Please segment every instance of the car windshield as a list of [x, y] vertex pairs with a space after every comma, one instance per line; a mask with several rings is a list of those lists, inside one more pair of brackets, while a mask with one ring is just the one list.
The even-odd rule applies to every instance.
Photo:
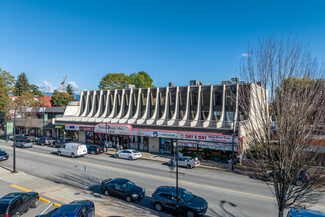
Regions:
[[0, 204], [0, 214], [6, 214], [7, 209], [8, 205], [9, 204], [1, 203]]
[[188, 191], [186, 190], [184, 190], [180, 195], [180, 199], [181, 199], [186, 202], [186, 203], [191, 201], [194, 197], [194, 195]]
[[125, 191], [126, 190], [133, 188], [135, 185], [133, 182], [129, 181], [125, 183], [122, 185], [122, 187]]

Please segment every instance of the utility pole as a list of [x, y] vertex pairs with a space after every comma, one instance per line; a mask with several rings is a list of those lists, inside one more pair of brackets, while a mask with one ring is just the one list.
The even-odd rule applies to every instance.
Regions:
[[13, 137], [14, 141], [13, 148], [13, 171], [15, 174], [16, 170], [16, 132], [15, 127], [16, 127], [15, 123], [16, 117], [16, 113], [19, 106], [23, 101], [23, 100], [27, 98], [29, 96], [25, 97], [17, 104], [17, 105], [14, 112], [14, 116], [13, 129]]

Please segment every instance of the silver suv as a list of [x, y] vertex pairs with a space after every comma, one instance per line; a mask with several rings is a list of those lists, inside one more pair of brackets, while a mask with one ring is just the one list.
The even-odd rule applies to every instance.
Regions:
[[[200, 161], [194, 158], [190, 157], [186, 157], [188, 156], [184, 157], [178, 158], [178, 166], [185, 167], [189, 169], [200, 166]], [[168, 163], [168, 165], [172, 165], [173, 163], [177, 163], [176, 162], [175, 158], [172, 158]]]

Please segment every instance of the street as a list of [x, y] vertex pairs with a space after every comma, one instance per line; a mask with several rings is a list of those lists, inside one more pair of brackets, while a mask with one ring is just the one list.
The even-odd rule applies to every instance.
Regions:
[[[33, 175], [60, 183], [67, 184], [84, 188], [86, 187], [93, 191], [98, 192], [100, 183], [103, 179], [110, 178], [121, 177], [129, 179], [141, 187], [145, 188], [146, 196], [143, 200], [137, 203], [138, 205], [153, 208], [151, 204], [151, 195], [158, 186], [166, 185], [171, 186], [175, 186], [175, 174], [171, 172], [168, 166], [158, 162], [145, 160], [138, 160], [132, 161], [114, 158], [105, 154], [97, 155], [87, 155], [84, 157], [72, 159], [68, 157], [58, 156], [55, 148], [34, 145], [34, 148], [24, 149], [16, 149], [17, 164], [17, 169]], [[260, 181], [251, 179], [247, 176], [239, 175], [229, 172], [224, 172], [199, 168], [189, 170], [185, 168], [179, 168], [179, 186], [185, 188], [194, 194], [204, 198], [208, 201], [209, 207], [208, 211], [205, 216], [241, 216], [245, 217], [264, 216], [277, 216], [276, 202], [270, 188], [264, 183]], [[0, 148], [8, 152], [10, 156], [9, 160], [1, 162], [1, 164], [11, 168], [13, 164], [12, 143], [10, 142], [0, 141]], [[320, 204], [311, 208], [325, 212], [325, 200], [323, 199]], [[82, 170], [82, 166], [87, 166], [87, 171]]]

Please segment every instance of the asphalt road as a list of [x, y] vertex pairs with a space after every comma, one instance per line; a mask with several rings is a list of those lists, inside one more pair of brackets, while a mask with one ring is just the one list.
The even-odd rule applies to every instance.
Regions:
[[[99, 186], [101, 181], [106, 178], [110, 178], [121, 177], [130, 179], [138, 185], [145, 188], [146, 192], [146, 197], [141, 201], [136, 203], [139, 205], [152, 208], [151, 201], [151, 195], [158, 186], [167, 185], [175, 185], [175, 174], [170, 172], [168, 166], [158, 162], [145, 160], [138, 160], [132, 161], [114, 158], [105, 154], [99, 155], [88, 155], [84, 157], [72, 159], [68, 157], [58, 156], [55, 148], [34, 145], [34, 147], [29, 149], [16, 149], [17, 163], [17, 169], [36, 176], [58, 182], [73, 185], [82, 188], [89, 188], [94, 191], [99, 191]], [[230, 217], [239, 216], [244, 217], [277, 216], [276, 202], [270, 188], [260, 181], [254, 180], [246, 176], [234, 174], [230, 172], [224, 172], [199, 168], [189, 170], [185, 168], [180, 168], [179, 186], [185, 188], [193, 193], [206, 199], [209, 205], [209, 210], [205, 216], [211, 216]], [[1, 162], [1, 164], [11, 167], [13, 166], [12, 147], [10, 142], [0, 141], [0, 148], [8, 152], [10, 156], [10, 160]], [[325, 199], [314, 208], [325, 212]], [[87, 166], [87, 171], [82, 171], [82, 166]]]

